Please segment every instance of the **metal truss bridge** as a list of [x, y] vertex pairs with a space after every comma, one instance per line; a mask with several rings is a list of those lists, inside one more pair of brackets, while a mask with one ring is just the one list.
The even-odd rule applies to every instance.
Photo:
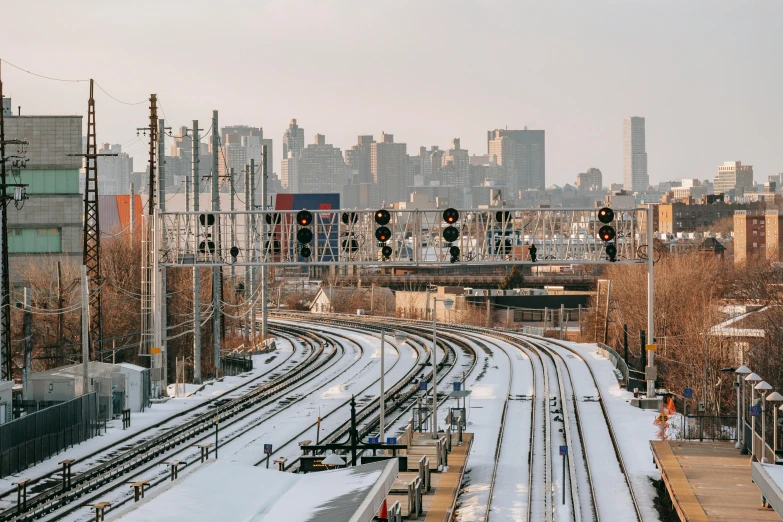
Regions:
[[488, 209], [430, 210], [399, 210], [311, 209], [303, 211], [240, 211], [158, 212], [154, 215], [160, 266], [321, 266], [340, 265], [379, 266], [437, 266], [446, 263], [463, 263], [473, 265], [508, 265], [533, 263], [530, 246], [535, 245], [535, 262], [546, 264], [600, 264], [609, 262], [609, 251], [618, 263], [641, 263], [645, 261], [646, 226], [647, 209], [615, 209], [610, 224], [615, 234], [611, 241], [603, 241], [607, 222], [598, 220], [598, 209], [527, 209], [494, 208]]

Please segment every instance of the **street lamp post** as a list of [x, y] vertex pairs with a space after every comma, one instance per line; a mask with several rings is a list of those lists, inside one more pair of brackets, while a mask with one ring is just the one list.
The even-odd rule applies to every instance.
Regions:
[[766, 408], [765, 408], [767, 392], [773, 388], [766, 381], [762, 381], [753, 387], [761, 392], [760, 403], [761, 401], [761, 410], [762, 432], [762, 442], [761, 453], [762, 457], [761, 461], [765, 463], [768, 462], [766, 455], [766, 442], [765, 419], [765, 414]]
[[[385, 428], [385, 398], [386, 400], [385, 390], [385, 329], [381, 328], [380, 372], [380, 409], [379, 420], [380, 424], [379, 429], [379, 440], [382, 444], [384, 442]], [[408, 335], [406, 332], [397, 332], [394, 336], [396, 341], [403, 342], [407, 341]]]
[[[750, 406], [752, 407], [755, 400], [755, 391], [753, 387], [755, 382], [758, 382], [762, 380], [760, 376], [755, 373], [751, 373], [745, 377], [745, 381], [751, 385], [751, 389]], [[755, 456], [755, 441], [756, 437], [755, 430], [755, 416], [751, 416], [751, 456]]]
[[742, 386], [742, 381], [743, 377], [752, 372], [747, 366], [743, 365], [735, 370], [736, 377], [737, 399], [737, 440], [735, 448], [740, 449], [742, 446], [744, 439], [743, 421], [744, 405], [744, 389]]
[[433, 333], [432, 356], [433, 366], [432, 377], [433, 375], [432, 384], [433, 393], [432, 402], [432, 412], [431, 416], [432, 420], [432, 438], [437, 439], [437, 359], [437, 318], [436, 307], [438, 301], [442, 301], [447, 311], [448, 310], [452, 310], [455, 301], [451, 298], [439, 299], [433, 295]]
[[[775, 463], [777, 459], [776, 457], [777, 447], [777, 434], [778, 430], [777, 423], [777, 412], [778, 408], [773, 404], [773, 463]], [[783, 395], [777, 392], [772, 392], [766, 396], [766, 401], [775, 403], [783, 401]]]

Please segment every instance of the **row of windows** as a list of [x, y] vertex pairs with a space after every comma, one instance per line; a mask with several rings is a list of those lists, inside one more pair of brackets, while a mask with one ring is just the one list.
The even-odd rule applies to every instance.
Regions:
[[8, 231], [8, 243], [9, 253], [58, 253], [62, 251], [62, 243], [61, 238], [62, 232], [60, 228], [10, 228]]

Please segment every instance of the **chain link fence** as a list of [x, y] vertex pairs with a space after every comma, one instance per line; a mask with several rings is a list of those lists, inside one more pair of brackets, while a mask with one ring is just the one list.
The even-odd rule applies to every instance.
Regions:
[[19, 472], [92, 437], [98, 434], [99, 429], [98, 418], [98, 401], [95, 393], [90, 393], [0, 425], [0, 478]]

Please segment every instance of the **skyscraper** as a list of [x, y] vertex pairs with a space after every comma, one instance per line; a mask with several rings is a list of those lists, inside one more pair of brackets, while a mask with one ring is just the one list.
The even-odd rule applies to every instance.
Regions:
[[345, 150], [345, 164], [351, 169], [355, 170], [358, 175], [357, 183], [365, 183], [372, 182], [371, 163], [371, 148], [374, 140], [372, 135], [360, 135], [356, 144], [349, 149]]
[[624, 171], [624, 189], [633, 192], [643, 192], [647, 190], [649, 183], [649, 178], [647, 166], [647, 157], [645, 141], [645, 117], [628, 117], [624, 119], [623, 136]]
[[346, 181], [346, 170], [341, 150], [330, 144], [326, 144], [325, 136], [317, 133], [313, 143], [304, 148], [298, 159], [298, 181], [296, 191], [306, 193], [318, 193], [339, 192], [342, 188]]
[[371, 171], [374, 182], [378, 185], [380, 201], [390, 205], [407, 199], [407, 187], [412, 184], [412, 180], [407, 180], [409, 171], [406, 149], [406, 143], [394, 143], [392, 134], [382, 133], [380, 141], [371, 144]]
[[289, 157], [288, 151], [292, 152], [294, 156], [299, 156], [304, 148], [304, 129], [299, 127], [296, 119], [292, 119], [283, 136], [283, 160]]
[[518, 191], [545, 189], [545, 130], [518, 130], [496, 129], [488, 132], [488, 151], [490, 160], [494, 158], [504, 171], [504, 181], [514, 195], [515, 201]]

